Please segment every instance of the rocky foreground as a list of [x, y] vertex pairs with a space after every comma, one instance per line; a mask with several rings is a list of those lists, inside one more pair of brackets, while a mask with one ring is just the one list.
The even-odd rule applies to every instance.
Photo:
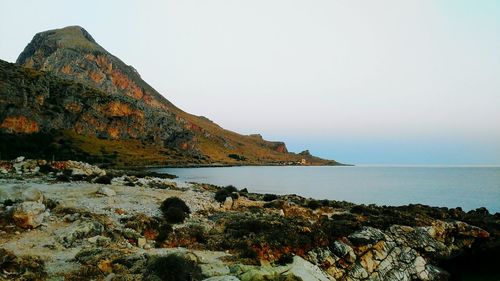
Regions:
[[395, 207], [357, 205], [345, 202], [306, 199], [295, 195], [283, 196], [255, 194], [231, 186], [221, 187], [203, 184], [183, 184], [168, 176], [136, 171], [108, 171], [80, 162], [18, 159], [10, 162], [0, 162], [0, 280], [243, 280], [479, 280], [500, 280], [494, 265], [498, 260], [500, 235], [500, 214], [491, 215], [483, 208], [465, 213], [460, 208], [452, 209], [414, 205]]

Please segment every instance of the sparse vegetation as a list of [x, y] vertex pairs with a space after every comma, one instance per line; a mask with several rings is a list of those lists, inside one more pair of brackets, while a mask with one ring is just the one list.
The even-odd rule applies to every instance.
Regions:
[[243, 156], [236, 154], [229, 154], [228, 157], [234, 159], [238, 161], [243, 161], [247, 160], [247, 158]]

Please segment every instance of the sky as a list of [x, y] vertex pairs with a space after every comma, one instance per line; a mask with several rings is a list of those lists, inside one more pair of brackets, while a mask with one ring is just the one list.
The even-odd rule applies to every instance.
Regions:
[[298, 152], [308, 148], [313, 154], [347, 163], [366, 164], [500, 165], [500, 0], [380, 0], [376, 1], [346, 0], [251, 0], [170, 1], [94, 0], [81, 1], [53, 0], [12, 1], [1, 2], [0, 33], [0, 59], [13, 62], [36, 32], [72, 25], [80, 25], [90, 32], [100, 45], [138, 70], [142, 78], [180, 108], [193, 114], [206, 116], [223, 127], [243, 134], [260, 133], [267, 139], [286, 141], [289, 150]]

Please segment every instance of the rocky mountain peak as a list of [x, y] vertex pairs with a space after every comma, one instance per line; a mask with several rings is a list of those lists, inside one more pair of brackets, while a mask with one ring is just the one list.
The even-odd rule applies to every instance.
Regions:
[[83, 27], [77, 26], [69, 26], [59, 29], [55, 29], [37, 33], [29, 44], [25, 48], [18, 58], [16, 63], [26, 65], [37, 69], [43, 66], [43, 60], [51, 55], [59, 49], [70, 49], [75, 52], [80, 51], [97, 52], [106, 52], [102, 47], [98, 45], [91, 35]]

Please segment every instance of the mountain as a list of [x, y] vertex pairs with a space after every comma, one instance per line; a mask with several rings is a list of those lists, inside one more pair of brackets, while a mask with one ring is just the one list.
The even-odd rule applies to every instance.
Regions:
[[[266, 141], [259, 135], [242, 135], [222, 128], [205, 117], [192, 115], [179, 109], [143, 80], [136, 70], [108, 52], [96, 42], [86, 30], [77, 26], [37, 33], [17, 59], [16, 65], [0, 62], [0, 134], [3, 140], [0, 149], [4, 156], [12, 156], [14, 146], [20, 152], [42, 154], [46, 157], [66, 158], [70, 155], [78, 155], [88, 161], [99, 161], [119, 165], [139, 165], [154, 164], [158, 165], [213, 164], [284, 164], [299, 163], [309, 165], [334, 165], [338, 162], [317, 158], [307, 153], [297, 154], [288, 152], [285, 143]], [[44, 144], [44, 149], [40, 149], [32, 143]]]

